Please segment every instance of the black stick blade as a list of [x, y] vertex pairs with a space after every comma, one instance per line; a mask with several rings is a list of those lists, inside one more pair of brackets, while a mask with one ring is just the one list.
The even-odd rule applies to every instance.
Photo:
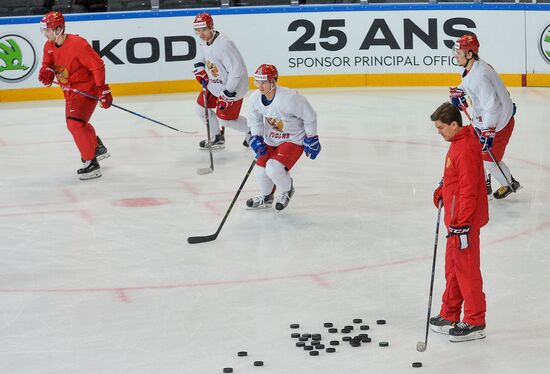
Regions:
[[213, 241], [217, 238], [218, 235], [216, 234], [211, 234], [213, 235], [188, 237], [188, 239], [187, 239], [189, 244], [195, 244]]

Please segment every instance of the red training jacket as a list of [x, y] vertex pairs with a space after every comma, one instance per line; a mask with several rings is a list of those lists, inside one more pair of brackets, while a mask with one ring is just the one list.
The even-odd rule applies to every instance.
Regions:
[[479, 142], [472, 126], [464, 126], [460, 132], [453, 137], [445, 160], [444, 181], [442, 189], [443, 201], [445, 209], [445, 226], [470, 226], [474, 229], [479, 229], [488, 223], [488, 203], [483, 162]]
[[[56, 74], [57, 79], [60, 83], [93, 95], [97, 95], [95, 87], [105, 85], [105, 67], [104, 63], [97, 53], [84, 38], [77, 35], [68, 34], [62, 46], [56, 46], [54, 42], [47, 41], [44, 46], [44, 52], [42, 66], [54, 69]], [[69, 91], [65, 91], [65, 97], [69, 98], [73, 93]]]

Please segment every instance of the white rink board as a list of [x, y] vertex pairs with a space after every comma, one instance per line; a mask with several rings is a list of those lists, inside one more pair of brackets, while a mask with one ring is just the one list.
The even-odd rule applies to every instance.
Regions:
[[550, 51], [550, 42], [544, 40], [545, 36], [550, 37], [550, 12], [528, 12], [526, 15], [527, 19], [526, 28], [527, 26], [526, 39], [526, 51], [527, 73], [550, 73], [550, 56], [546, 52]]
[[[481, 41], [481, 55], [502, 74], [523, 74], [527, 72], [550, 73], [550, 61], [545, 61], [536, 44], [549, 12], [514, 10], [415, 10], [412, 6], [410, 11], [371, 11], [305, 12], [251, 14], [215, 14], [215, 26], [234, 40], [244, 56], [250, 75], [261, 63], [271, 63], [277, 66], [281, 75], [290, 76], [343, 74], [432, 73], [456, 73], [459, 69], [454, 63], [451, 51], [452, 42], [464, 31], [476, 32]], [[121, 83], [191, 80], [197, 40], [192, 29], [192, 16], [175, 16], [180, 13], [173, 12], [173, 16], [121, 19], [102, 19], [102, 15], [92, 16], [99, 19], [89, 20], [90, 16], [71, 16], [67, 24], [67, 32], [80, 34], [104, 53], [108, 83]], [[12, 33], [20, 34], [32, 43], [36, 52], [36, 65], [40, 66], [44, 41], [37, 23], [7, 25], [0, 23], [0, 36]], [[41, 87], [37, 79], [39, 68], [25, 79], [15, 82], [0, 81], [0, 89], [30, 88]], [[525, 20], [526, 14], [529, 21], [526, 28]]]

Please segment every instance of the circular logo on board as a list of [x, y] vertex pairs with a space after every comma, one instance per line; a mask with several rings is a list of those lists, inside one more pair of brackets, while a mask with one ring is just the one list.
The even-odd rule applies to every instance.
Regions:
[[10, 83], [14, 83], [22, 81], [28, 78], [33, 72], [37, 65], [37, 57], [35, 48], [29, 40], [20, 34], [11, 33], [0, 35], [0, 80]]
[[550, 64], [550, 24], [544, 28], [544, 29], [541, 34], [540, 40], [539, 43], [539, 49], [544, 60], [549, 64]]

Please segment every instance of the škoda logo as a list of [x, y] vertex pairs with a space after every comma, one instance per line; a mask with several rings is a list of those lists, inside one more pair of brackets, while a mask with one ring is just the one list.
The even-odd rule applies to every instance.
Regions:
[[20, 34], [9, 33], [0, 36], [0, 80], [10, 83], [15, 83], [27, 79], [33, 72], [37, 65], [37, 58], [35, 49], [31, 42]]
[[541, 34], [539, 42], [539, 49], [542, 56], [545, 61], [549, 64], [550, 64], [550, 24], [546, 26]]

